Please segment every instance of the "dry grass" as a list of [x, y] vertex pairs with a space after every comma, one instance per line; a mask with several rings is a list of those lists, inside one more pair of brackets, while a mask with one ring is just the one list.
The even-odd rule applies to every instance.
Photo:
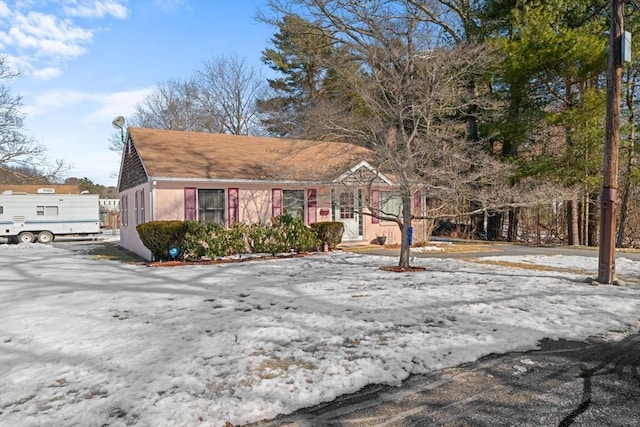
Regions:
[[272, 379], [283, 375], [291, 368], [296, 368], [310, 370], [316, 369], [312, 363], [300, 361], [293, 359], [287, 359], [271, 358], [261, 362], [254, 370], [261, 379]]
[[512, 262], [500, 260], [489, 260], [473, 258], [463, 258], [465, 261], [488, 265], [493, 265], [511, 268], [516, 268], [539, 271], [550, 271], [577, 274], [589, 274], [593, 272], [590, 272], [582, 269], [561, 267], [546, 266], [528, 263], [516, 262]]
[[[412, 250], [426, 246], [432, 246], [441, 249], [433, 252], [433, 254], [452, 253], [463, 253], [486, 252], [499, 252], [500, 250], [488, 244], [482, 243], [448, 243], [430, 242], [430, 243], [417, 246], [412, 246]], [[382, 246], [378, 245], [355, 246], [342, 248], [344, 251], [359, 252], [373, 251], [382, 249], [389, 250], [400, 250], [400, 244], [390, 244]], [[431, 252], [423, 252], [427, 254]]]
[[122, 248], [119, 244], [112, 242], [104, 242], [101, 244], [93, 247], [87, 252], [96, 259], [101, 260], [118, 261], [128, 263], [133, 263], [144, 262], [145, 260], [134, 253]]

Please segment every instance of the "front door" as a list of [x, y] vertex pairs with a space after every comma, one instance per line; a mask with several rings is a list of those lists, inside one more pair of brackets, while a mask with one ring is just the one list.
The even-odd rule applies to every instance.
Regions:
[[358, 213], [359, 209], [359, 199], [357, 196], [357, 191], [351, 191], [339, 190], [334, 209], [334, 215], [336, 220], [342, 222], [344, 226], [343, 240], [361, 240], [362, 236], [360, 232], [360, 225], [361, 215]]

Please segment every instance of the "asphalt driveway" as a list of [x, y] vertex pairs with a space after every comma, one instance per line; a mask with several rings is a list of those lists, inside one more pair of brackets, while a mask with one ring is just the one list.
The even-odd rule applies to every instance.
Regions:
[[251, 424], [256, 427], [291, 426], [351, 426], [355, 427], [410, 426], [616, 426], [640, 426], [640, 335], [636, 334], [624, 337], [596, 338], [583, 342], [547, 340], [541, 343], [538, 351], [488, 356], [476, 362], [423, 375], [411, 376], [401, 387], [371, 386], [357, 393], [341, 397], [329, 403], [306, 409], [269, 421]]
[[[331, 402], [302, 410], [273, 420], [250, 424], [255, 427], [289, 426], [294, 427], [321, 426], [377, 427], [388, 426], [589, 426], [640, 427], [640, 334], [626, 334], [621, 332], [604, 337], [595, 337], [583, 342], [548, 340], [541, 342], [539, 350], [488, 356], [475, 362], [422, 375], [411, 376], [399, 387], [372, 385], [354, 394], [342, 396]], [[569, 255], [599, 257], [597, 248], [538, 247], [510, 244], [479, 244], [475, 250], [473, 244], [463, 251], [412, 253], [412, 257], [439, 257], [472, 258], [488, 256], [533, 254], [540, 255]], [[373, 255], [398, 256], [398, 250], [372, 246], [348, 248], [353, 251]], [[640, 252], [621, 252], [616, 255], [640, 261]], [[630, 286], [640, 286], [640, 278], [631, 278]]]

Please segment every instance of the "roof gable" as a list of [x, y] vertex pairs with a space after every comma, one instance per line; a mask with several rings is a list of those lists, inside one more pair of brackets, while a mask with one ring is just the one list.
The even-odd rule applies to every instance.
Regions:
[[338, 177], [335, 182], [358, 184], [364, 184], [368, 185], [375, 184], [383, 184], [392, 185], [392, 181], [366, 161], [363, 160], [349, 170]]
[[126, 152], [122, 162], [121, 181], [131, 167], [145, 171], [146, 179], [225, 180], [332, 182], [364, 160], [372, 160], [372, 152], [364, 148], [344, 143], [272, 138], [138, 128], [128, 128], [128, 136], [132, 144], [132, 150], [140, 160], [140, 164], [136, 166], [135, 162], [126, 163]]

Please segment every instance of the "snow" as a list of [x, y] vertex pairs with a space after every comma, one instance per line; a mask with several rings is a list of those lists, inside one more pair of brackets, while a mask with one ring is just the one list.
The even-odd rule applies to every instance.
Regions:
[[[488, 354], [533, 349], [542, 338], [579, 340], [613, 331], [635, 333], [640, 325], [640, 286], [592, 286], [583, 280], [597, 270], [596, 258], [560, 256], [498, 256], [472, 260], [414, 258], [413, 265], [427, 267], [426, 272], [394, 273], [378, 269], [396, 263], [397, 259], [340, 252], [297, 258], [158, 268], [93, 259], [89, 256], [39, 244], [0, 245], [0, 426], [70, 425], [97, 426], [106, 425], [223, 426], [227, 422], [238, 425], [272, 417], [331, 400], [341, 394], [354, 392], [371, 383], [399, 384], [408, 376], [472, 361]], [[617, 255], [617, 274], [640, 278], [640, 263]]]

